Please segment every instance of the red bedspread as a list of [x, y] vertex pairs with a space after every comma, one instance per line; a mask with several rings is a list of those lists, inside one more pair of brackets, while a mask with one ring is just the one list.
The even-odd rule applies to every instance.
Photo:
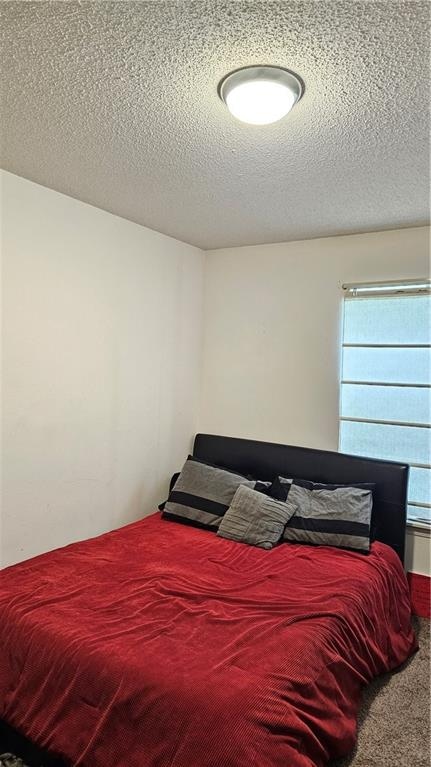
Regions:
[[162, 520], [158, 514], [109, 534], [49, 553], [4, 570], [0, 578], [0, 716], [38, 744], [84, 767], [312, 767], [349, 751], [354, 745], [360, 688], [378, 674], [398, 666], [415, 648], [406, 578], [394, 552], [383, 544], [375, 543], [369, 557], [329, 548], [282, 544], [270, 552], [219, 538], [213, 533]]

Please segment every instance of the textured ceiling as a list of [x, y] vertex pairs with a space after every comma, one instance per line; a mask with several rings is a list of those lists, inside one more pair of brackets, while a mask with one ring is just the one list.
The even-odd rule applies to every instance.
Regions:
[[[213, 0], [134, 2], [13, 2], [1, 2], [3, 91], [2, 104], [2, 166], [12, 172], [109, 211], [204, 248], [279, 241], [325, 235], [424, 224], [428, 218], [428, 88], [429, 2], [402, 1], [320, 0], [316, 2]], [[255, 63], [278, 64], [297, 71], [305, 82], [305, 95], [286, 119], [267, 127], [248, 126], [233, 119], [217, 96], [217, 83], [229, 70]]]

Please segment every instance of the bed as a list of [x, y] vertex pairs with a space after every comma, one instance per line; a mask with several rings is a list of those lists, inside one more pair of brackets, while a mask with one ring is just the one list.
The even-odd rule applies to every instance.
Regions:
[[282, 543], [270, 551], [226, 540], [210, 532], [164, 520], [159, 512], [118, 530], [40, 556], [4, 570], [0, 581], [0, 751], [15, 749], [30, 765], [95, 767], [320, 767], [352, 750], [355, 742], [357, 712], [363, 687], [377, 675], [397, 668], [417, 649], [411, 625], [409, 592], [403, 567], [408, 466], [330, 452], [199, 433], [194, 440], [194, 457], [267, 481], [280, 473], [328, 483], [374, 482], [373, 543], [368, 556], [332, 547]]

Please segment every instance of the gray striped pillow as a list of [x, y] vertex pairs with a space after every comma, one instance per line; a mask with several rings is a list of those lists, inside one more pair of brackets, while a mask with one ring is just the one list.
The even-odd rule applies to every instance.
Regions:
[[281, 538], [285, 525], [295, 512], [295, 507], [289, 500], [285, 502], [273, 499], [244, 485], [240, 485], [235, 494], [229, 509], [222, 519], [218, 532], [219, 536], [232, 540], [245, 543], [266, 549], [271, 549]]
[[227, 511], [238, 487], [242, 485], [252, 488], [257, 484], [255, 480], [250, 480], [234, 472], [209, 465], [189, 456], [165, 504], [162, 516], [167, 519], [217, 531], [223, 516]]
[[[279, 476], [278, 480], [285, 493], [285, 497], [297, 506], [297, 511], [284, 530], [283, 540], [318, 545], [326, 545], [351, 549], [367, 553], [370, 546], [370, 527], [372, 507], [372, 492], [370, 487], [325, 485], [304, 480], [288, 479]], [[275, 492], [276, 496], [280, 497], [279, 493]]]

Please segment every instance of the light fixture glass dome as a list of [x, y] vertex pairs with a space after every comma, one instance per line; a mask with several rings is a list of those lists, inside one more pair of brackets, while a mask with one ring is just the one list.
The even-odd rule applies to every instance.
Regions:
[[244, 122], [256, 125], [270, 124], [279, 120], [287, 114], [301, 97], [305, 88], [301, 80], [296, 74], [284, 68], [272, 66], [251, 66], [229, 73], [219, 84], [219, 94], [233, 116]]

